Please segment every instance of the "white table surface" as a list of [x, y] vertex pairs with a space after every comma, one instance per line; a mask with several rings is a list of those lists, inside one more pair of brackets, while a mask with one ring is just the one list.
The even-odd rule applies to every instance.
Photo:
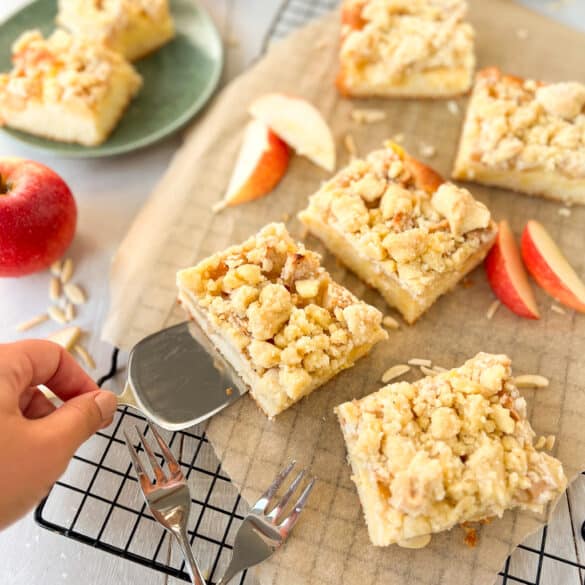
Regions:
[[[89, 292], [90, 302], [81, 308], [77, 324], [94, 334], [85, 343], [97, 361], [99, 373], [105, 371], [109, 364], [111, 348], [100, 342], [98, 334], [108, 306], [108, 291], [107, 278], [110, 260], [130, 223], [163, 172], [180, 142], [180, 135], [133, 154], [95, 161], [69, 160], [54, 157], [31, 149], [0, 133], [0, 156], [9, 155], [31, 158], [49, 165], [66, 179], [75, 194], [79, 208], [78, 232], [70, 252], [76, 263], [76, 278]], [[111, 583], [121, 584], [162, 585], [168, 581], [162, 574], [37, 528], [30, 515], [0, 534], [0, 582], [4, 585], [21, 585], [81, 583], [88, 585]], [[210, 12], [224, 39], [230, 39], [227, 47], [223, 83], [228, 81], [249, 65], [260, 52], [263, 37], [283, 0], [199, 0]], [[0, 279], [0, 342], [24, 338], [14, 330], [15, 324], [45, 310], [47, 304], [48, 274], [41, 274], [21, 279]], [[540, 0], [520, 0], [525, 4], [568, 24], [585, 29], [585, 0], [551, 2]], [[0, 21], [24, 4], [27, 0], [0, 0]], [[56, 327], [48, 323], [34, 330], [34, 335], [43, 336]]]

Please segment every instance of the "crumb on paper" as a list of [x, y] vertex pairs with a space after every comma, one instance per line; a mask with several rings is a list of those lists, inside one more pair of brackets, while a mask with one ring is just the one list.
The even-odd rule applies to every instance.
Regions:
[[433, 145], [426, 143], [420, 143], [419, 148], [419, 153], [425, 158], [432, 158], [436, 155], [437, 151], [435, 147]]
[[501, 303], [498, 299], [492, 302], [492, 303], [489, 307], [486, 313], [487, 320], [491, 320], [501, 305]]
[[227, 396], [231, 396], [233, 393], [233, 389], [231, 387], [227, 387], [229, 388], [226, 388], [225, 392]]
[[353, 120], [359, 124], [368, 124], [378, 122], [383, 120], [386, 118], [386, 114], [383, 110], [375, 109], [356, 109], [354, 108], [351, 112], [351, 116]]
[[344, 138], [344, 145], [350, 157], [354, 158], [358, 158], [358, 152], [356, 144], [354, 139], [352, 135], [348, 133]]
[[566, 313], [566, 311], [561, 307], [555, 304], [552, 304], [551, 306], [551, 310], [556, 313], [563, 315], [567, 314]]
[[478, 536], [476, 528], [470, 526], [466, 523], [462, 523], [461, 526], [465, 533], [464, 542], [468, 547], [473, 548], [477, 545], [478, 540]]
[[516, 35], [518, 39], [522, 40], [526, 40], [528, 38], [529, 34], [527, 30], [523, 28], [518, 28], [516, 31]]
[[570, 217], [572, 213], [571, 209], [570, 209], [567, 207], [562, 207], [558, 209], [558, 215], [559, 215], [563, 217]]
[[391, 139], [393, 142], [400, 143], [404, 142], [405, 137], [403, 133], [396, 133]]
[[455, 116], [460, 114], [460, 108], [458, 103], [454, 100], [449, 100], [447, 103], [447, 108], [450, 113]]
[[471, 278], [467, 277], [461, 281], [462, 286], [467, 289], [468, 288], [472, 287], [475, 283], [474, 282]]

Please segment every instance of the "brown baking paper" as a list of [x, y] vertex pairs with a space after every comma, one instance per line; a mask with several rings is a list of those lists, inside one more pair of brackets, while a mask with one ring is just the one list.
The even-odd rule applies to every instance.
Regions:
[[[357, 495], [350, 478], [342, 436], [332, 410], [337, 404], [378, 390], [381, 373], [391, 365], [419, 356], [445, 367], [457, 366], [480, 350], [511, 355], [516, 373], [540, 373], [552, 380], [548, 389], [523, 392], [529, 403], [529, 418], [538, 434], [556, 434], [555, 454], [560, 458], [570, 479], [585, 467], [585, 316], [567, 310], [566, 315], [551, 311], [552, 298], [536, 291], [543, 316], [537, 323], [519, 318], [502, 306], [490, 322], [485, 313], [494, 299], [481, 268], [472, 273], [470, 283], [444, 296], [414, 327], [404, 326], [347, 372], [270, 422], [247, 396], [212, 420], [207, 432], [222, 464], [249, 503], [257, 497], [277, 471], [291, 458], [310, 466], [319, 480], [306, 510], [286, 547], [256, 570], [261, 583], [285, 585], [377, 583], [381, 584], [490, 585], [513, 548], [544, 521], [527, 513], [513, 512], [481, 528], [477, 547], [467, 548], [461, 528], [435, 536], [427, 549], [412, 551], [393, 546], [379, 549], [369, 543]], [[305, 27], [274, 47], [260, 62], [226, 88], [189, 132], [162, 180], [135, 221], [114, 260], [111, 278], [112, 305], [102, 336], [112, 343], [127, 349], [144, 336], [186, 317], [176, 305], [175, 272], [214, 252], [245, 239], [269, 221], [284, 220], [297, 237], [303, 230], [294, 216], [328, 175], [300, 156], [293, 156], [288, 173], [274, 193], [264, 199], [212, 215], [211, 208], [224, 194], [248, 117], [246, 108], [254, 97], [275, 90], [303, 96], [316, 105], [330, 124], [338, 144], [338, 168], [348, 162], [342, 138], [350, 132], [362, 154], [381, 146], [384, 140], [402, 132], [406, 149], [416, 155], [422, 142], [435, 146], [438, 154], [429, 162], [447, 177], [452, 166], [466, 100], [458, 99], [461, 115], [451, 114], [445, 101], [352, 101], [339, 97], [333, 86], [337, 65], [338, 16], [334, 14]], [[550, 80], [580, 79], [585, 36], [505, 0], [473, 0], [470, 17], [477, 30], [478, 66], [498, 65], [506, 72]], [[471, 186], [474, 195], [488, 204], [496, 219], [508, 218], [517, 235], [530, 217], [542, 221], [581, 274], [585, 274], [584, 236], [585, 208], [574, 208], [570, 217], [559, 216], [558, 204], [505, 191]], [[335, 262], [330, 254], [324, 253], [324, 263], [335, 279], [386, 313], [391, 313], [380, 297]], [[381, 108], [387, 113], [384, 122], [360, 126], [350, 120], [351, 107]], [[308, 237], [309, 247], [326, 252], [316, 239]], [[529, 36], [523, 41], [516, 32], [524, 28]]]

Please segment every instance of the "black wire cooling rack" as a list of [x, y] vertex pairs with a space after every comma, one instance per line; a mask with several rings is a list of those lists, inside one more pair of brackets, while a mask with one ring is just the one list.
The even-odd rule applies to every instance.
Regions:
[[[113, 425], [87, 442], [75, 456], [64, 477], [57, 483], [35, 512], [35, 519], [39, 525], [64, 536], [185, 581], [189, 581], [181, 556], [171, 548], [170, 538], [149, 513], [140, 494], [123, 439], [124, 429], [133, 433], [134, 424], [148, 434], [147, 420], [124, 407], [118, 411]], [[247, 506], [222, 470], [202, 427], [195, 427], [186, 431], [166, 433], [165, 437], [174, 451], [190, 484], [193, 495], [189, 534], [201, 565], [210, 583], [216, 582], [227, 566], [236, 532], [247, 511]], [[498, 585], [585, 585], [585, 565], [581, 560], [585, 552], [585, 542], [580, 535], [582, 530], [573, 526], [572, 491], [564, 496], [550, 525], [530, 537], [506, 562], [498, 578]], [[265, 50], [272, 41], [283, 37], [311, 19], [335, 7], [339, 0], [284, 0], [262, 44]], [[113, 350], [111, 371], [100, 379], [101, 384], [115, 374], [118, 351]], [[577, 491], [585, 491], [585, 475], [577, 479]], [[244, 573], [238, 583], [251, 584], [254, 580]]]

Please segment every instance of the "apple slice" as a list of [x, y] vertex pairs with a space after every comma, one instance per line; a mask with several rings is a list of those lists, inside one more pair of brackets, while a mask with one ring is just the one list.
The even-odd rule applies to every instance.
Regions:
[[289, 148], [266, 124], [259, 120], [251, 120], [245, 129], [243, 141], [224, 199], [213, 206], [213, 211], [217, 212], [226, 207], [233, 206], [259, 198], [269, 193], [278, 183], [285, 173], [289, 162]]
[[555, 299], [567, 306], [581, 312], [585, 312], [585, 285], [568, 262], [556, 244], [540, 222], [532, 220], [527, 223], [522, 236], [521, 247], [523, 260], [529, 272], [540, 286]]
[[267, 124], [276, 134], [293, 148], [298, 154], [303, 155], [319, 166], [330, 172], [334, 170], [336, 157], [334, 140], [330, 129], [320, 113], [312, 104], [302, 98], [276, 93], [271, 93], [260, 97], [253, 101], [249, 109], [251, 115]]
[[508, 222], [504, 220], [500, 222], [497, 238], [485, 261], [485, 267], [488, 280], [498, 299], [512, 311], [520, 316], [531, 319], [539, 319], [540, 317], [533, 292], [530, 286], [526, 272], [523, 266], [518, 248]]

